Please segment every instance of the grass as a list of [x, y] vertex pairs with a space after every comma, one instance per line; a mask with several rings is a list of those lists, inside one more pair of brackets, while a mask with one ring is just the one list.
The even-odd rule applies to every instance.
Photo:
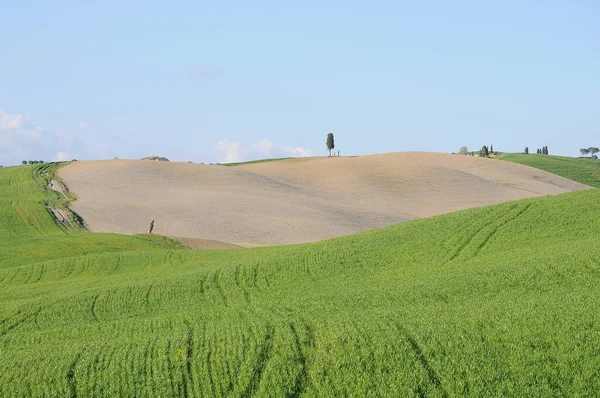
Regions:
[[219, 165], [224, 166], [237, 166], [251, 164], [260, 163], [264, 163], [283, 160], [290, 159], [292, 159], [290, 157], [286, 157], [284, 158], [278, 158], [262, 159], [250, 161], [241, 162], [227, 163], [219, 163]]
[[[143, 238], [69, 231], [54, 223], [43, 204], [55, 194], [46, 189], [39, 168], [27, 166], [0, 170], [0, 230], [3, 238], [15, 236], [1, 247], [3, 259], [0, 271], [0, 396], [498, 396], [594, 396], [600, 388], [600, 224], [595, 221], [600, 211], [600, 189], [526, 200], [454, 213], [312, 244], [231, 251], [187, 251], [166, 241], [150, 241]], [[48, 254], [34, 253], [30, 238]], [[59, 245], [61, 256], [49, 249]]]
[[531, 154], [527, 155], [523, 154], [506, 154], [497, 155], [499, 159], [518, 163], [543, 170], [584, 184], [593, 187], [600, 188], [600, 161], [596, 159], [586, 158], [575, 158], [558, 156]]
[[[154, 250], [159, 247], [168, 248], [179, 247], [178, 243], [159, 236], [142, 235], [134, 237], [112, 234], [91, 234], [80, 227], [69, 230], [53, 217], [49, 207], [60, 208], [69, 212], [76, 228], [78, 217], [68, 210], [67, 204], [71, 201], [48, 187], [50, 180], [57, 179], [55, 172], [62, 164], [47, 163], [42, 165], [20, 166], [4, 168], [0, 171], [0, 239], [0, 269], [40, 261], [99, 253], [138, 250]], [[67, 192], [68, 198], [73, 196]]]

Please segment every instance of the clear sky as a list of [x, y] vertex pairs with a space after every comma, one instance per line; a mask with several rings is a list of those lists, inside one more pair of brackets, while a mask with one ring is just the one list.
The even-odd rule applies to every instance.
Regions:
[[455, 152], [464, 144], [473, 150], [492, 143], [496, 150], [515, 152], [547, 145], [553, 154], [577, 156], [579, 147], [600, 146], [600, 3], [596, 1], [333, 1], [168, 1], [98, 1], [0, 0], [0, 164], [14, 164], [23, 159], [110, 158], [137, 158], [154, 154], [181, 161], [216, 162], [279, 156], [326, 155], [325, 134], [333, 131], [341, 156], [413, 150]]

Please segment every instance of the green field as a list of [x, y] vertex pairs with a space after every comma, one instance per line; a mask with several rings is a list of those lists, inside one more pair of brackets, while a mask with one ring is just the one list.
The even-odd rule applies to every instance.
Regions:
[[225, 163], [219, 163], [219, 165], [224, 166], [236, 166], [252, 164], [260, 163], [264, 163], [282, 160], [291, 159], [290, 157], [285, 157], [287, 158], [275, 158], [263, 159], [248, 161], [243, 162]]
[[520, 154], [511, 154], [505, 153], [500, 155], [496, 158], [533, 167], [573, 180], [577, 181], [592, 187], [600, 188], [600, 161], [596, 159], [586, 158], [577, 158], [547, 155], [529, 154], [530, 155]]
[[231, 251], [191, 251], [161, 237], [133, 237], [68, 230], [54, 222], [44, 204], [58, 202], [58, 194], [45, 188], [54, 165], [0, 168], [0, 396], [80, 396], [290, 396], [594, 396], [600, 389], [600, 213], [600, 190], [583, 191], [552, 197], [538, 198], [454, 213], [312, 244]]

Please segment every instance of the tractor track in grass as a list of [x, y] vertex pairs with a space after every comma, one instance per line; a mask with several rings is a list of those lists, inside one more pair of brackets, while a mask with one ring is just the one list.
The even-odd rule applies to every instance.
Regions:
[[[431, 365], [428, 360], [421, 347], [414, 337], [406, 331], [403, 332], [405, 336], [423, 369], [424, 369], [428, 377], [430, 383], [436, 387], [437, 389], [441, 391], [442, 397], [446, 398], [448, 395], [447, 391], [443, 387], [441, 380], [435, 370]], [[424, 392], [420, 391], [420, 395], [425, 396]]]
[[[16, 322], [11, 325], [0, 331], [0, 337], [3, 337], [16, 328], [30, 320], [36, 318], [42, 310], [43, 308], [39, 307], [41, 308], [36, 309], [33, 313], [27, 315], [20, 319]], [[19, 311], [15, 316], [16, 315], [21, 312]]]
[[76, 354], [68, 369], [66, 373], [66, 381], [68, 392], [68, 398], [77, 398], [77, 390], [76, 369], [77, 365], [83, 353], [84, 352], [80, 352]]
[[185, 345], [185, 371], [182, 375], [182, 379], [183, 395], [186, 398], [193, 396], [194, 386], [194, 378], [193, 373], [192, 364], [194, 353], [194, 332], [193, 327], [186, 320], [185, 323], [187, 330]]
[[[492, 231], [484, 240], [475, 251], [473, 256], [477, 256], [489, 243], [494, 236], [506, 225], [511, 222], [515, 220], [529, 210], [533, 203], [527, 203], [522, 209], [517, 211], [514, 215], [507, 217], [507, 219], [498, 224]], [[516, 209], [521, 205], [517, 205], [512, 209]]]
[[[485, 249], [493, 238], [505, 226], [518, 218], [527, 212], [533, 204], [531, 203], [524, 204], [514, 203], [505, 213], [500, 222], [499, 223], [493, 215], [488, 216], [488, 220], [485, 221], [466, 237], [462, 241], [449, 259], [444, 261], [442, 265], [446, 265], [459, 257], [469, 249], [473, 244], [480, 237], [482, 241], [473, 248], [472, 253], [467, 254], [468, 258], [473, 258], [480, 254], [481, 251]], [[491, 228], [491, 231], [486, 231]]]
[[293, 390], [291, 397], [296, 398], [301, 396], [307, 389], [309, 384], [308, 373], [308, 365], [306, 355], [302, 346], [307, 344], [310, 348], [314, 348], [314, 339], [307, 325], [303, 324], [309, 337], [309, 341], [305, 343], [301, 342], [296, 326], [292, 321], [289, 325], [293, 338], [296, 355], [301, 367], [300, 373], [296, 377]]
[[98, 322], [99, 320], [96, 313], [96, 307], [97, 301], [100, 295], [99, 293], [92, 298], [92, 301], [90, 307], [90, 312], [94, 321]]
[[267, 325], [262, 344], [256, 360], [251, 378], [242, 395], [244, 397], [254, 397], [259, 390], [264, 374], [267, 365], [270, 358], [273, 347], [273, 340], [275, 333], [275, 329], [272, 325]]

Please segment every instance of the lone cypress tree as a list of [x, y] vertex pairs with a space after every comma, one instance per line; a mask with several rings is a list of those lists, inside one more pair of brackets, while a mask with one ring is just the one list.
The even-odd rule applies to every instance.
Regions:
[[527, 147], [525, 147], [525, 152], [524, 150], [525, 154], [529, 154], [529, 148]]
[[150, 224], [150, 226], [148, 232], [150, 234], [152, 234], [154, 226], [155, 220], [152, 220]]
[[335, 147], [334, 141], [334, 137], [333, 133], [328, 133], [326, 141], [327, 150], [329, 151], [329, 156], [331, 156], [331, 152]]
[[493, 144], [489, 146], [491, 147], [490, 148], [489, 152], [493, 154], [494, 152], [493, 148]]

